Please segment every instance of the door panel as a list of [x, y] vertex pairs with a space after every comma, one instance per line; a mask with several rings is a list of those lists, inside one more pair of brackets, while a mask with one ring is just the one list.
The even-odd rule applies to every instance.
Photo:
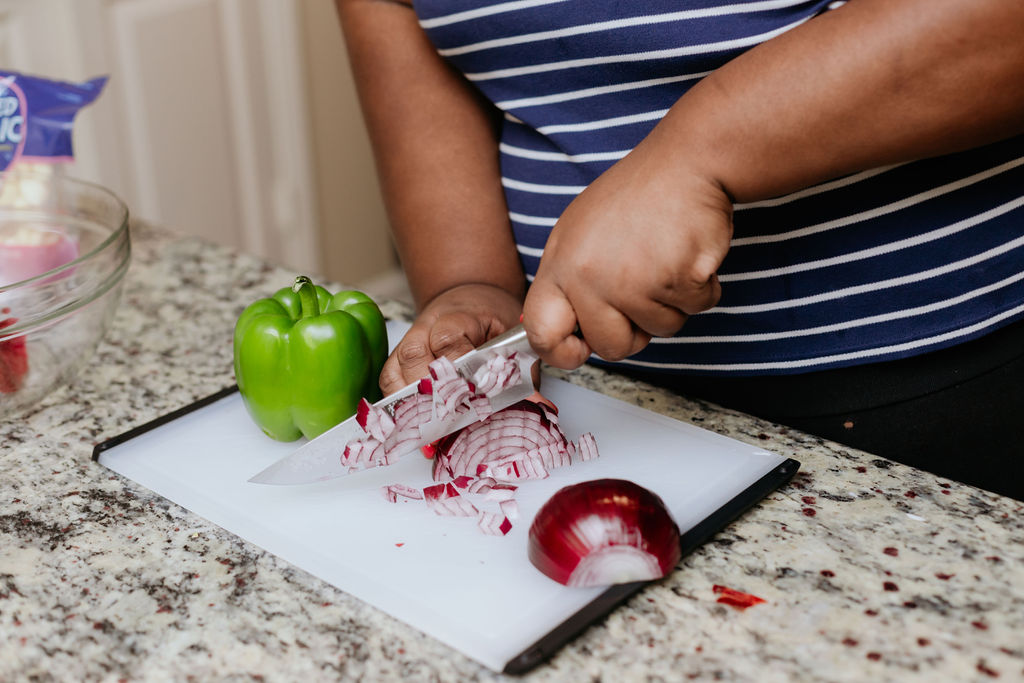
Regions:
[[227, 245], [241, 244], [240, 207], [233, 166], [235, 161], [226, 84], [229, 78], [218, 40], [223, 31], [216, 0], [196, 0], [188, 2], [157, 0], [127, 0], [111, 5], [111, 26], [123, 88], [127, 121], [126, 140], [136, 185], [137, 214], [158, 217], [165, 225]]
[[0, 51], [5, 67], [59, 79], [78, 80], [107, 73], [111, 77], [104, 94], [75, 121], [76, 174], [108, 186], [125, 198], [134, 215], [169, 228], [254, 253], [273, 262], [310, 273], [322, 272], [317, 225], [316, 192], [312, 169], [298, 0], [0, 0]]

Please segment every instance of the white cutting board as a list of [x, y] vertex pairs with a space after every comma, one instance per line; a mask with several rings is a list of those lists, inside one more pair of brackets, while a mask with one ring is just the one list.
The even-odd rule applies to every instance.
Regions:
[[[528, 529], [537, 510], [558, 489], [579, 481], [611, 477], [631, 480], [661, 495], [684, 533], [742, 495], [759, 480], [786, 462], [785, 458], [550, 377], [544, 377], [544, 392], [560, 409], [560, 425], [573, 441], [586, 430], [596, 435], [600, 458], [553, 471], [548, 479], [522, 483], [516, 495], [520, 514], [508, 536], [496, 537], [480, 533], [473, 518], [437, 517], [420, 501], [388, 503], [379, 488], [394, 482], [420, 487], [432, 484], [429, 462], [416, 452], [394, 465], [327, 482], [287, 487], [250, 484], [246, 480], [304, 442], [285, 444], [270, 440], [250, 420], [237, 392], [100, 451], [98, 462], [498, 671], [602, 595], [603, 589], [566, 588], [540, 574], [527, 559]], [[404, 327], [389, 323], [393, 342]]]

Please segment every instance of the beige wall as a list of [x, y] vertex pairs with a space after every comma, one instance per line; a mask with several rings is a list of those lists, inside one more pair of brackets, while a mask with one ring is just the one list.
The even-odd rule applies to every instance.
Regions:
[[304, 42], [308, 69], [308, 91], [312, 139], [324, 274], [330, 279], [345, 284], [352, 284], [374, 278], [396, 267], [397, 262], [391, 243], [368, 140], [359, 108], [333, 0], [302, 0]]

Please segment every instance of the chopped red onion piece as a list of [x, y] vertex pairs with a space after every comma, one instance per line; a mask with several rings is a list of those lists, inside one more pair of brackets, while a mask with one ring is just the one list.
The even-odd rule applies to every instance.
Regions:
[[478, 527], [483, 533], [491, 535], [505, 535], [511, 530], [512, 525], [508, 518], [502, 515], [487, 511], [481, 511], [478, 516]]
[[343, 451], [341, 458], [342, 464], [349, 467], [353, 467], [364, 468], [370, 466], [378, 457], [382, 456], [384, 451], [382, 443], [371, 437], [360, 440], [355, 440], [348, 443]]
[[411, 427], [399, 430], [395, 429], [389, 436], [384, 445], [385, 451], [388, 455], [403, 453], [409, 450], [410, 447], [420, 440], [420, 433], [418, 427]]
[[432, 394], [434, 398], [434, 410], [438, 418], [443, 420], [460, 413], [466, 412], [470, 407], [470, 401], [474, 394], [473, 385], [459, 374], [451, 360], [445, 357], [437, 358], [429, 364], [428, 368], [433, 379], [432, 386]]
[[393, 440], [397, 447], [400, 442], [414, 434], [416, 439], [420, 439], [421, 427], [432, 419], [432, 400], [431, 395], [415, 394], [396, 403], [393, 407], [395, 426]]
[[443, 381], [461, 378], [453, 363], [449, 358], [442, 356], [435, 359], [429, 363], [428, 370], [432, 378], [436, 381]]
[[712, 586], [713, 593], [720, 595], [715, 602], [726, 604], [741, 610], [748, 608], [757, 604], [765, 603], [767, 601], [755, 595], [738, 591], [718, 584]]
[[472, 481], [468, 488], [469, 493], [478, 493], [480, 494], [488, 492], [496, 483], [494, 479], [489, 477], [481, 477]]
[[571, 442], [565, 443], [550, 443], [531, 450], [527, 455], [538, 458], [546, 468], [551, 469], [571, 465], [572, 461], [571, 452], [573, 450]]
[[381, 490], [385, 498], [390, 502], [395, 503], [399, 497], [411, 499], [424, 499], [423, 492], [419, 489], [401, 484], [389, 484], [391, 485], [382, 486]]
[[548, 472], [539, 454], [539, 449], [534, 449], [526, 452], [513, 454], [479, 465], [478, 471], [483, 468], [481, 475], [491, 477], [499, 481], [515, 481], [525, 479], [542, 479], [548, 477]]
[[489, 371], [488, 365], [485, 364], [479, 368], [473, 376], [473, 379], [477, 392], [482, 395], [486, 396], [488, 391], [492, 391], [496, 383], [496, 377], [492, 375]]
[[437, 500], [445, 495], [448, 487], [448, 483], [442, 483], [423, 488], [422, 491], [424, 495], [424, 499], [429, 502]]
[[395, 422], [387, 412], [370, 404], [366, 399], [362, 397], [357, 407], [356, 418], [357, 422], [364, 431], [379, 442], [384, 442], [395, 428]]
[[489, 398], [495, 395], [505, 388], [519, 382], [521, 374], [516, 352], [507, 357], [496, 355], [490, 359], [476, 371], [472, 379], [477, 388], [477, 392]]
[[486, 396], [474, 394], [469, 400], [469, 406], [476, 414], [479, 420], [485, 419], [494, 413], [493, 406], [490, 401]]
[[476, 480], [473, 478], [465, 475], [461, 475], [453, 479], [451, 483], [454, 484], [457, 488], [464, 489], [470, 486], [470, 484]]
[[499, 507], [503, 514], [509, 519], [518, 519], [518, 503], [512, 499], [504, 500], [499, 503]]
[[484, 498], [489, 501], [500, 501], [513, 500], [517, 487], [513, 485], [501, 484], [495, 484], [486, 491]]
[[467, 499], [460, 495], [451, 483], [430, 486], [423, 489], [424, 498], [427, 505], [434, 513], [443, 516], [477, 516], [478, 510]]
[[365, 398], [361, 398], [357, 405], [356, 414], [356, 420], [360, 427], [365, 431], [367, 431], [367, 419], [372, 405]]
[[599, 454], [595, 438], [592, 433], [588, 432], [583, 434], [579, 437], [577, 446], [578, 458], [580, 462], [588, 461], [597, 458]]

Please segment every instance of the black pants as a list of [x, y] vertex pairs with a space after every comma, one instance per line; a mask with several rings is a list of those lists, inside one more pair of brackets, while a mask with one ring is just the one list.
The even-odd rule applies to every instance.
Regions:
[[906, 359], [796, 375], [748, 377], [699, 377], [669, 376], [629, 370], [624, 373], [672, 390], [682, 395], [703, 399], [946, 477], [1024, 501], [1024, 322], [1016, 322], [975, 340], [950, 348]]

